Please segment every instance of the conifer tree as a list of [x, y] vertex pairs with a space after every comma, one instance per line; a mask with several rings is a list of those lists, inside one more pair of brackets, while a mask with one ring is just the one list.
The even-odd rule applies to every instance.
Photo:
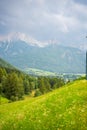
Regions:
[[41, 93], [44, 94], [46, 92], [46, 88], [44, 83], [44, 79], [42, 77], [38, 79], [38, 87]]
[[19, 99], [23, 96], [24, 91], [23, 88], [23, 83], [21, 78], [19, 78], [15, 72], [11, 72], [13, 73], [8, 74], [6, 81], [4, 84], [5, 92], [5, 94], [8, 99], [14, 98], [14, 100]]

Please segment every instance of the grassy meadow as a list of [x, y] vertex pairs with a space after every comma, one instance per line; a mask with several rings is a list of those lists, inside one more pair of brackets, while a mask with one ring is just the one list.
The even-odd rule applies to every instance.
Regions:
[[87, 81], [85, 80], [79, 80], [74, 82], [73, 82], [66, 85], [65, 86], [58, 89], [54, 90], [51, 92], [35, 98], [28, 98], [24, 100], [11, 103], [5, 103], [0, 105], [0, 130], [87, 130]]
[[59, 75], [53, 72], [47, 71], [46, 71], [38, 69], [32, 68], [25, 68], [23, 71], [29, 74], [35, 75], [38, 76], [56, 76]]

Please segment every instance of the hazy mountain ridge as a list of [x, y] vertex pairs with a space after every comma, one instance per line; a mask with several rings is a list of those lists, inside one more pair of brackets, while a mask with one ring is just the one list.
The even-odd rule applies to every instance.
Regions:
[[6, 42], [11, 43], [15, 41], [15, 42], [20, 41], [24, 42], [32, 46], [44, 47], [48, 45], [57, 44], [59, 44], [58, 41], [54, 40], [42, 41], [40, 41], [30, 36], [23, 33], [18, 32], [15, 32], [11, 33], [7, 34], [9, 35], [0, 36], [0, 41], [4, 43]]
[[0, 59], [0, 67], [5, 68], [12, 69], [16, 69], [16, 68], [1, 58]]
[[84, 73], [85, 71], [85, 53], [82, 51], [76, 48], [61, 46], [56, 44], [50, 45], [48, 45], [44, 47], [32, 46], [30, 42], [30, 45], [28, 42], [28, 44], [24, 41], [18, 40], [14, 41], [16, 40], [12, 41], [8, 41], [0, 42], [0, 56], [8, 61], [12, 64], [22, 69], [27, 68], [35, 68], [50, 71], [60, 73]]

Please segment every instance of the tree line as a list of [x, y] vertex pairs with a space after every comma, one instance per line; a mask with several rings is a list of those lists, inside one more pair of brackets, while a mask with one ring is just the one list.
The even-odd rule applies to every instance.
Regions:
[[56, 77], [42, 77], [44, 76], [37, 77], [31, 76], [17, 70], [12, 70], [5, 68], [0, 67], [0, 95], [3, 96], [12, 101], [22, 100], [24, 95], [28, 95], [32, 93], [32, 91], [34, 91], [34, 95], [35, 97], [46, 93], [53, 90], [54, 89], [61, 87], [64, 85], [64, 80], [62, 78]]

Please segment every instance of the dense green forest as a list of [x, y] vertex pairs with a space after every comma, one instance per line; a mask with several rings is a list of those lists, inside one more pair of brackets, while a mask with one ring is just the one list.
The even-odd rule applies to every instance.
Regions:
[[62, 78], [56, 77], [48, 77], [38, 76], [40, 77], [33, 76], [26, 74], [25, 73], [20, 71], [2, 59], [0, 57], [0, 95], [7, 98], [8, 99], [12, 101], [20, 100], [24, 98], [25, 95], [31, 95], [33, 91], [34, 94], [32, 95], [35, 97], [46, 93], [53, 90], [54, 89], [58, 88], [64, 85], [64, 80]]
[[53, 89], [58, 88], [64, 85], [64, 80], [60, 78], [56, 77], [35, 77], [25, 74], [24, 73], [14, 69], [11, 70], [7, 68], [4, 68], [0, 67], [0, 91], [1, 95], [13, 101], [22, 99], [24, 95], [28, 95], [32, 93], [33, 90], [34, 92], [34, 96], [38, 96], [53, 90]]

